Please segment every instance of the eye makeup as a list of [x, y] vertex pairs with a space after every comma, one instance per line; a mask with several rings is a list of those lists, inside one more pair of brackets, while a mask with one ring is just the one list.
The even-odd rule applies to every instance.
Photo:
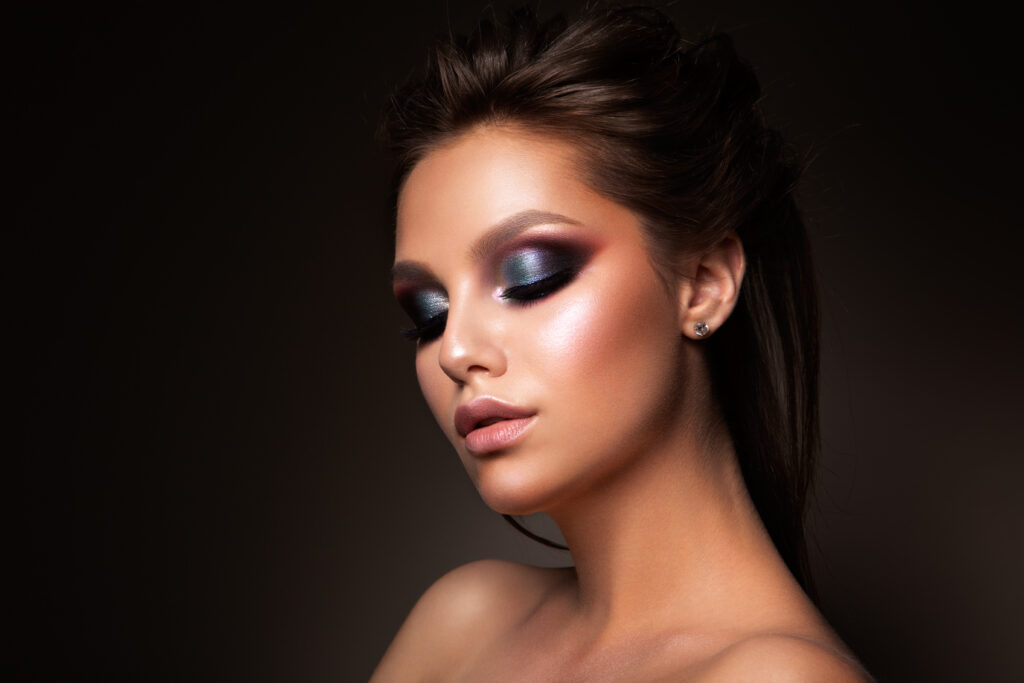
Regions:
[[[526, 240], [516, 240], [484, 261], [479, 276], [497, 286], [496, 296], [500, 299], [519, 306], [527, 306], [558, 291], [573, 281], [591, 258], [594, 248], [585, 243], [536, 235]], [[415, 326], [401, 333], [408, 339], [427, 343], [443, 334], [447, 320], [449, 301], [447, 292], [436, 280], [422, 281], [415, 284], [403, 286], [396, 293], [398, 301]]]
[[413, 328], [403, 331], [403, 336], [412, 340], [428, 341], [440, 335], [443, 331], [447, 316], [448, 306], [448, 297], [442, 290], [434, 288], [415, 289], [399, 295], [398, 299], [400, 304], [414, 324]]
[[554, 243], [536, 243], [519, 247], [504, 256], [500, 263], [500, 278], [503, 288], [500, 295], [502, 299], [524, 302], [540, 299], [553, 293], [573, 280], [589, 258], [589, 252], [573, 245]]

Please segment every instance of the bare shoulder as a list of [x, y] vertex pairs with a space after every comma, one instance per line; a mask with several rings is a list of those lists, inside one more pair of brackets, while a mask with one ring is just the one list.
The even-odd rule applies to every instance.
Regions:
[[702, 683], [715, 683], [719, 681], [767, 681], [782, 683], [812, 683], [817, 681], [843, 683], [872, 683], [872, 677], [852, 656], [829, 645], [803, 636], [786, 634], [761, 634], [746, 638], [725, 649], [710, 662], [698, 678]]
[[467, 649], [485, 647], [518, 623], [538, 605], [550, 591], [564, 581], [571, 570], [541, 568], [499, 560], [480, 560], [454, 569], [437, 580], [418, 600], [375, 671], [372, 681], [386, 681], [435, 680], [442, 672], [453, 671], [469, 653]]

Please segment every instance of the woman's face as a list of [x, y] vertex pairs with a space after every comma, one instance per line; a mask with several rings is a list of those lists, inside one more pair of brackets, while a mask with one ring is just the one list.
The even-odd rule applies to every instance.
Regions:
[[523, 514], [554, 508], [619, 472], [651, 449], [670, 421], [678, 419], [684, 375], [679, 299], [652, 267], [637, 216], [582, 184], [573, 167], [573, 147], [557, 140], [496, 128], [479, 128], [430, 153], [416, 165], [399, 195], [394, 292], [417, 328], [416, 370], [422, 391], [437, 421], [458, 452], [470, 476], [487, 504], [500, 513]]

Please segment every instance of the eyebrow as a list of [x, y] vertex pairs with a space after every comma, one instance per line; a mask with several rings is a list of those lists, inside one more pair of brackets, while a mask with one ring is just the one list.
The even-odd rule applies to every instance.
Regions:
[[[491, 228], [473, 243], [469, 250], [470, 257], [475, 261], [484, 260], [504, 244], [530, 228], [538, 225], [549, 224], [562, 224], [579, 225], [579, 222], [566, 216], [556, 213], [530, 209], [519, 212], [504, 219]], [[415, 261], [402, 261], [395, 264], [392, 269], [393, 280], [420, 280], [433, 279], [433, 274], [426, 265]]]

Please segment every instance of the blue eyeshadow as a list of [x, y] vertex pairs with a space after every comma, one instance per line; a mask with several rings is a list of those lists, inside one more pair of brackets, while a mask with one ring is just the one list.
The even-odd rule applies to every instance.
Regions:
[[448, 298], [442, 291], [430, 289], [417, 290], [408, 300], [407, 311], [415, 324], [421, 325], [446, 312], [448, 307]]
[[568, 251], [539, 248], [530, 248], [513, 253], [503, 260], [501, 266], [501, 273], [503, 281], [507, 286], [520, 286], [535, 283], [567, 269], [578, 267], [582, 259], [580, 255]]

